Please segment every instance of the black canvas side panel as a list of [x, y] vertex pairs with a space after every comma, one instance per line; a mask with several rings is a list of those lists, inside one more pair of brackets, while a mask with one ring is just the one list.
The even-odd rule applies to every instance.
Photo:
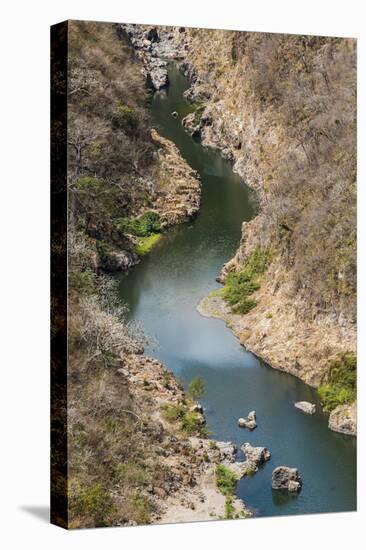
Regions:
[[67, 55], [68, 23], [64, 22], [51, 27], [51, 523], [67, 528], [68, 523], [67, 504]]

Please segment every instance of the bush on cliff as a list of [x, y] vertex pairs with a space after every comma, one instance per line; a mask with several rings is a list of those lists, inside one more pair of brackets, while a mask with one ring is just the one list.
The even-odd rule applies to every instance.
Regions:
[[205, 386], [203, 380], [199, 377], [195, 377], [190, 383], [188, 387], [188, 393], [192, 398], [192, 399], [196, 401], [202, 398], [205, 392]]
[[116, 221], [116, 225], [119, 230], [126, 233], [141, 237], [145, 237], [149, 236], [154, 233], [158, 233], [161, 231], [160, 218], [159, 214], [154, 212], [147, 212], [138, 218], [121, 218]]
[[194, 435], [198, 435], [201, 437], [207, 437], [208, 433], [202, 422], [202, 415], [198, 413], [189, 410], [187, 404], [178, 404], [174, 405], [166, 403], [161, 405], [162, 415], [167, 421], [173, 423], [177, 421], [182, 434], [189, 436]]
[[330, 412], [339, 405], [344, 404], [350, 404], [356, 400], [356, 390], [357, 378], [356, 374], [357, 360], [356, 356], [351, 353], [341, 355], [336, 359], [332, 361], [331, 360], [327, 383], [323, 384], [318, 388], [318, 392], [326, 412]]
[[268, 265], [270, 257], [268, 250], [263, 249], [256, 247], [249, 258], [243, 270], [236, 273], [229, 273], [226, 279], [222, 295], [225, 301], [230, 305], [233, 312], [245, 314], [256, 306], [256, 301], [248, 297], [260, 288], [260, 277], [265, 271]]
[[222, 464], [218, 464], [216, 467], [216, 485], [220, 492], [226, 496], [230, 496], [234, 494], [235, 489], [237, 481], [238, 481], [236, 475], [227, 467]]
[[80, 484], [74, 484], [71, 488], [69, 495], [70, 502], [69, 506], [71, 514], [76, 517], [89, 516], [93, 518], [95, 527], [108, 525], [108, 519], [114, 510], [112, 499], [106, 490], [98, 483], [93, 484], [81, 487]]

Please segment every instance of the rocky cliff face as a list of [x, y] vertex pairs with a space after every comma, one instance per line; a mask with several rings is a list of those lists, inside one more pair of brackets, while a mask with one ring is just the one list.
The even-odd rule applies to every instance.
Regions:
[[[127, 321], [125, 308], [116, 296], [113, 280], [100, 272], [127, 270], [138, 262], [137, 245], [142, 231], [148, 235], [155, 223], [162, 232], [175, 224], [191, 220], [199, 211], [201, 191], [199, 177], [184, 160], [173, 143], [159, 135], [150, 125], [143, 65], [135, 59], [130, 48], [114, 24], [69, 22], [69, 179], [68, 306], [68, 381], [67, 426], [68, 442], [68, 472], [67, 487], [60, 486], [60, 495], [68, 494], [68, 528], [114, 525], [130, 525], [169, 521], [174, 513], [181, 514], [183, 519], [209, 519], [225, 516], [226, 498], [215, 485], [215, 469], [226, 457], [220, 447], [206, 437], [202, 408], [190, 399], [172, 374], [160, 363], [143, 355], [146, 340], [139, 326]], [[242, 502], [232, 496], [230, 508], [240, 517], [251, 515]], [[157, 86], [159, 76], [155, 74], [153, 80]]]
[[157, 164], [154, 178], [157, 183], [154, 204], [154, 208], [160, 213], [161, 223], [163, 228], [191, 220], [198, 214], [200, 206], [201, 189], [199, 176], [196, 171], [192, 170], [185, 160], [181, 156], [179, 151], [173, 142], [159, 135], [154, 128], [151, 132], [152, 140], [157, 149]]
[[[149, 115], [149, 93], [146, 83], [147, 76], [142, 59], [136, 59], [124, 33], [116, 25], [87, 22], [69, 22], [69, 81], [68, 104], [69, 115], [68, 136], [69, 150], [68, 167], [70, 198], [70, 219], [72, 228], [81, 227], [95, 249], [95, 266], [106, 271], [126, 270], [138, 262], [140, 257], [135, 253], [136, 241], [119, 221], [138, 218], [149, 212], [159, 213], [162, 231], [172, 225], [190, 220], [197, 214], [200, 204], [200, 182], [197, 175], [184, 160], [173, 143], [152, 131]], [[154, 58], [159, 66], [166, 63], [159, 58]]]
[[316, 388], [326, 379], [330, 360], [342, 352], [356, 352], [355, 298], [356, 294], [355, 264], [356, 244], [356, 148], [355, 144], [356, 80], [355, 40], [344, 39], [175, 28], [154, 29], [136, 25], [125, 29], [148, 73], [153, 59], [175, 59], [193, 84], [185, 95], [199, 107], [183, 121], [188, 132], [200, 137], [205, 145], [218, 148], [248, 184], [257, 191], [259, 210], [255, 219], [243, 225], [241, 242], [235, 257], [224, 266], [219, 279], [224, 283], [229, 272], [241, 272], [255, 247], [271, 251], [271, 262], [254, 297], [257, 305], [246, 315], [233, 314], [218, 296], [213, 297], [214, 303], [205, 307], [227, 318], [240, 342], [275, 367], [295, 375]]

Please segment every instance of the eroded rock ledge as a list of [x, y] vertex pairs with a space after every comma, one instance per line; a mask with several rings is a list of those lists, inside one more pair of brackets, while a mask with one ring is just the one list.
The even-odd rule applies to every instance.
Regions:
[[151, 129], [151, 134], [152, 140], [158, 148], [157, 152], [158, 158], [158, 167], [157, 171], [154, 175], [154, 179], [158, 182], [158, 187], [154, 204], [154, 208], [159, 212], [163, 228], [191, 220], [199, 214], [201, 194], [201, 186], [199, 174], [191, 168], [181, 155], [178, 149], [173, 142], [159, 135], [155, 129]]
[[357, 407], [356, 403], [349, 405], [340, 405], [333, 410], [330, 414], [329, 419], [329, 428], [334, 431], [347, 435], [356, 436], [357, 432]]
[[[236, 447], [229, 442], [219, 442], [196, 436], [187, 437], [180, 433], [176, 425], [167, 421], [162, 413], [162, 405], [176, 405], [183, 404], [185, 400], [184, 391], [175, 378], [159, 361], [139, 354], [134, 354], [127, 357], [123, 367], [116, 371], [116, 376], [125, 378], [138, 409], [148, 411], [149, 423], [153, 424], [159, 436], [160, 453], [162, 466], [167, 466], [170, 473], [163, 488], [147, 488], [150, 499], [155, 500], [155, 507], [158, 511], [152, 518], [153, 523], [169, 523], [181, 521], [199, 521], [216, 519], [225, 517], [225, 496], [217, 490], [215, 473], [217, 464], [229, 464], [235, 468]], [[234, 512], [242, 517], [251, 517], [251, 512], [242, 501], [233, 497]]]

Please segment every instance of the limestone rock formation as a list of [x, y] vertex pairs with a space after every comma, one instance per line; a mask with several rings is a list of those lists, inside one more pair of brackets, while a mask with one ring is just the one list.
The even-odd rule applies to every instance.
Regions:
[[263, 464], [264, 462], [269, 460], [271, 455], [268, 449], [265, 447], [260, 446], [256, 447], [252, 446], [250, 443], [246, 442], [242, 446], [241, 448], [245, 455], [247, 464], [254, 470], [257, 470], [259, 466]]
[[252, 430], [257, 427], [256, 418], [256, 412], [254, 411], [250, 411], [246, 419], [244, 418], [240, 418], [238, 419], [238, 423], [239, 427], [246, 428], [250, 429], [248, 430]]
[[272, 475], [272, 489], [277, 490], [281, 490], [291, 492], [299, 492], [302, 486], [302, 481], [297, 468], [293, 468], [286, 466], [279, 466], [273, 470]]
[[217, 449], [218, 447], [220, 461], [223, 462], [227, 462], [231, 463], [235, 462], [235, 458], [237, 451], [237, 447], [231, 442], [223, 442], [217, 441], [216, 444]]
[[158, 148], [157, 152], [159, 169], [154, 179], [160, 182], [160, 187], [156, 190], [155, 205], [155, 209], [160, 213], [162, 228], [166, 228], [175, 224], [191, 220], [198, 214], [200, 206], [201, 192], [201, 185], [198, 173], [189, 166], [187, 162], [183, 159], [174, 143], [167, 139], [159, 135], [154, 128], [151, 132], [151, 136], [154, 143]]
[[356, 403], [349, 405], [340, 405], [333, 410], [330, 414], [329, 419], [329, 423], [328, 425], [331, 430], [348, 435], [356, 436], [357, 432], [357, 423], [356, 416], [357, 412], [356, 407]]
[[302, 411], [307, 414], [311, 415], [315, 414], [316, 410], [316, 405], [306, 401], [302, 401], [294, 403], [295, 408], [296, 408]]

